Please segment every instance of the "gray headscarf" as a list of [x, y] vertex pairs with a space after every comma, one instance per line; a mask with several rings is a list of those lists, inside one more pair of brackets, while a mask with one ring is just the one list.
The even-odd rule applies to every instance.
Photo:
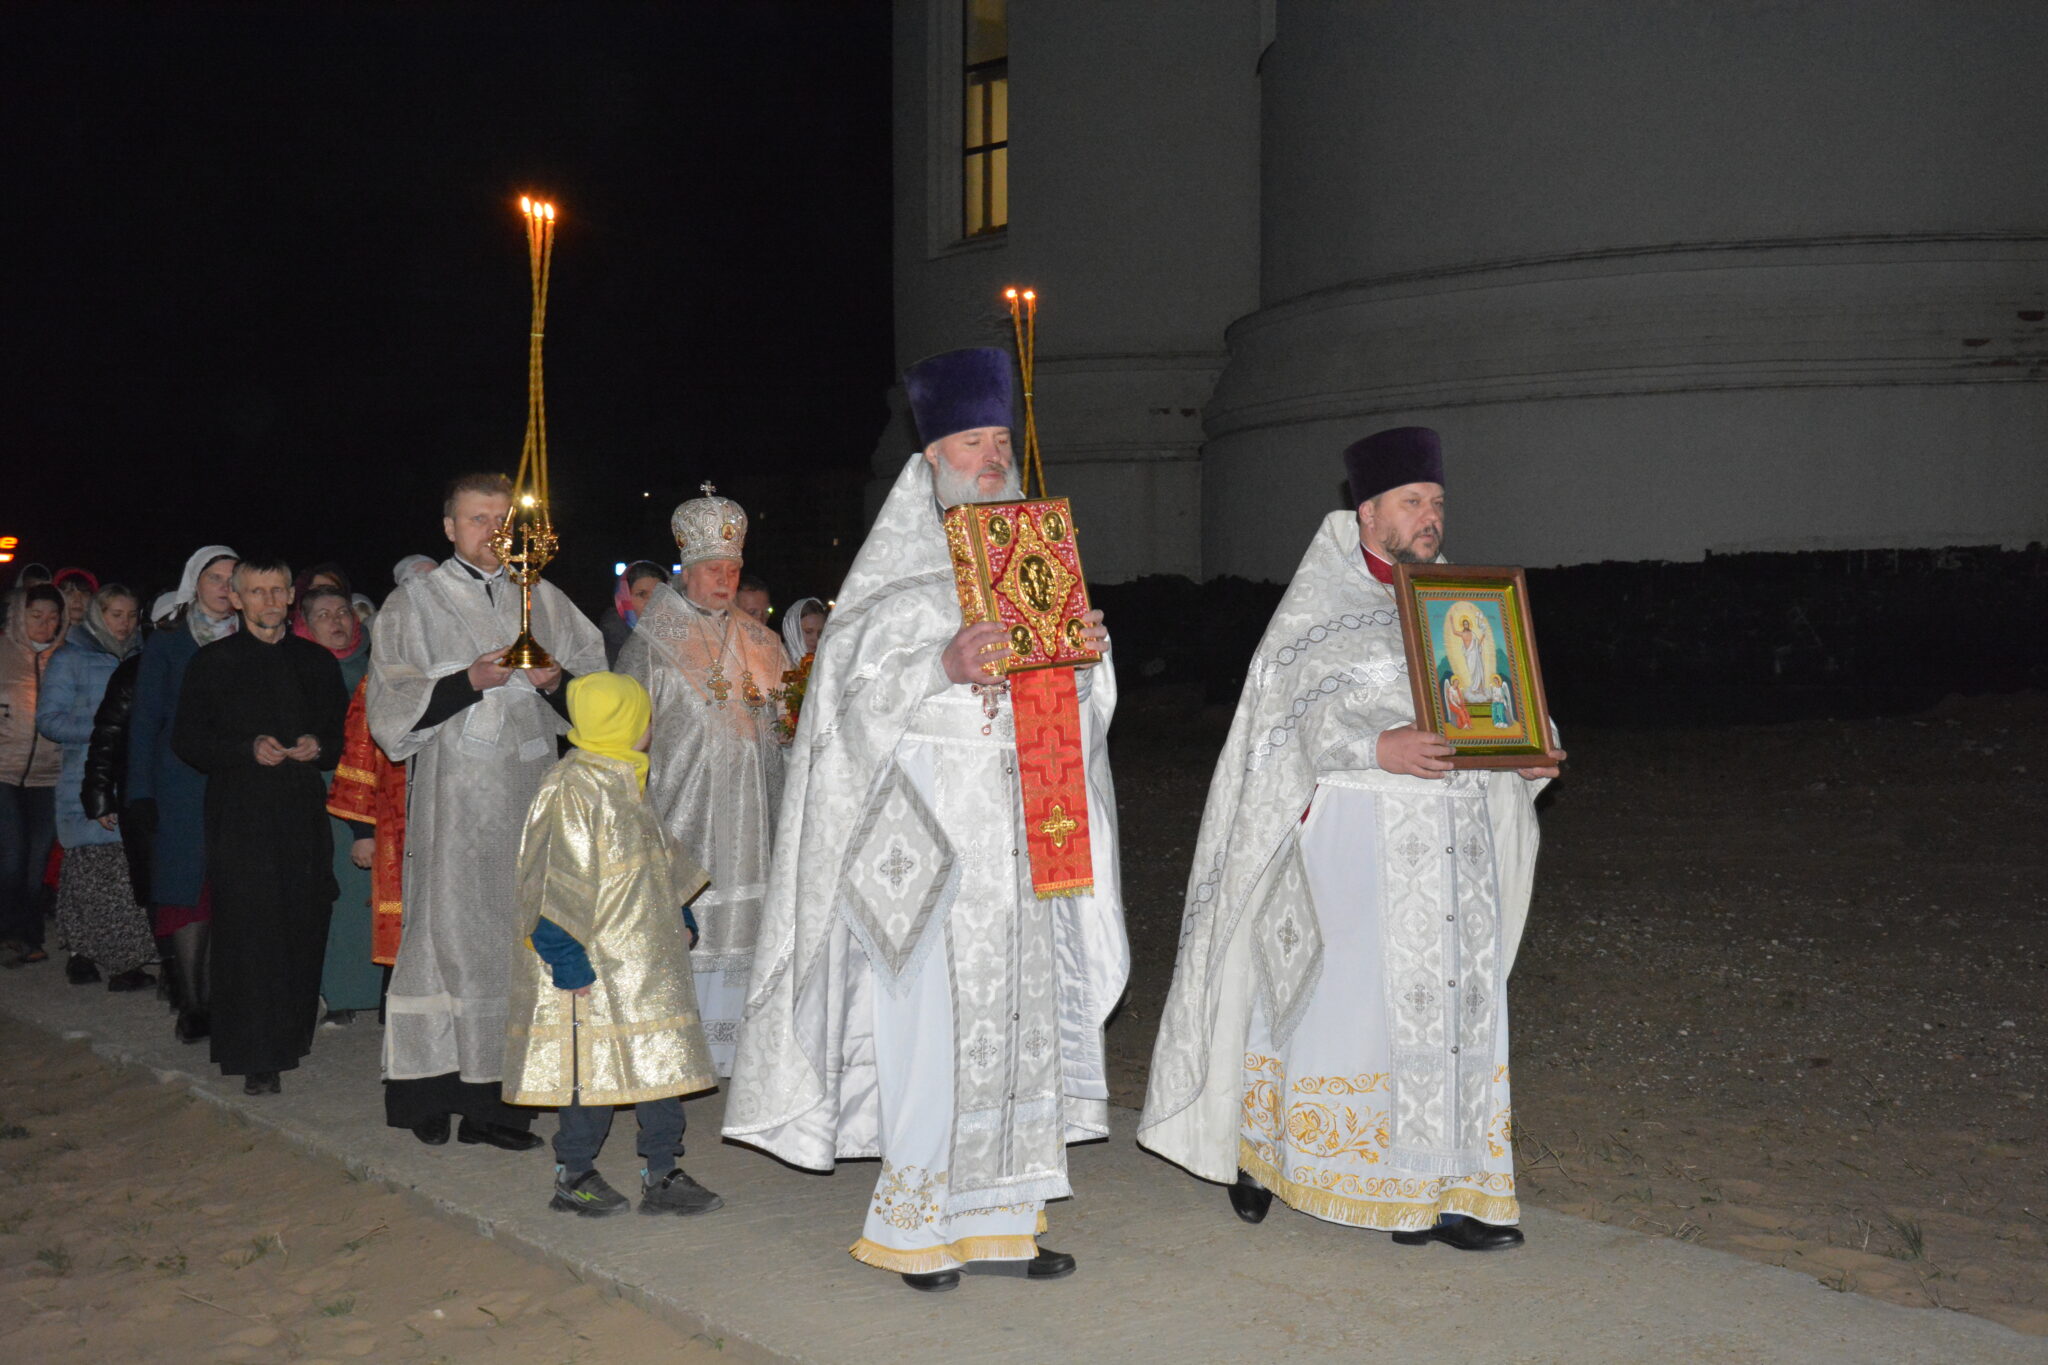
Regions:
[[139, 614], [141, 603], [136, 593], [119, 583], [110, 583], [94, 594], [88, 606], [82, 625], [85, 632], [98, 646], [117, 660], [124, 659], [142, 647], [142, 633], [140, 619], [125, 639], [115, 637], [105, 619], [105, 608], [113, 599], [124, 597], [134, 602]]
[[427, 555], [414, 553], [406, 556], [396, 563], [393, 570], [394, 583], [399, 586], [404, 586], [415, 573], [431, 572], [437, 566], [437, 562]]
[[222, 545], [209, 545], [195, 552], [187, 561], [179, 583], [176, 600], [184, 611], [185, 624], [193, 637], [202, 645], [234, 633], [240, 622], [239, 614], [231, 611], [225, 619], [216, 621], [197, 605], [196, 596], [199, 579], [207, 567], [221, 559], [239, 560], [240, 556], [232, 548]]

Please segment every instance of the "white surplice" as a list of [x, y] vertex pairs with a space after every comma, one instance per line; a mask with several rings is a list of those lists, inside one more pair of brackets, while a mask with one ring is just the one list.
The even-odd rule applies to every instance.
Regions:
[[1391, 1230], [1427, 1227], [1440, 1212], [1464, 1212], [1495, 1223], [1515, 1222], [1504, 988], [1528, 906], [1537, 841], [1532, 802], [1541, 785], [1507, 772], [1457, 771], [1442, 781], [1391, 774], [1377, 768], [1378, 735], [1414, 719], [1397, 609], [1389, 588], [1370, 577], [1359, 549], [1352, 512], [1327, 517], [1259, 645], [1209, 794], [1190, 882], [1177, 967], [1156, 1046], [1139, 1141], [1207, 1179], [1230, 1182], [1242, 1168], [1287, 1203], [1327, 1219]]
[[[478, 656], [511, 646], [520, 626], [520, 591], [500, 578], [491, 592], [453, 557], [431, 572], [402, 583], [377, 618], [365, 702], [371, 735], [394, 762], [409, 762], [403, 934], [387, 997], [383, 1074], [391, 1081], [459, 1074], [464, 1082], [500, 1081], [507, 1026], [510, 947], [525, 933], [515, 892], [517, 854], [529, 806], [557, 757], [557, 738], [568, 726], [521, 672], [440, 724], [418, 729], [439, 679], [466, 670]], [[542, 580], [533, 589], [533, 634], [567, 672], [579, 675], [605, 668], [602, 636], [554, 586]]]
[[1038, 899], [1030, 883], [1011, 709], [1006, 687], [950, 684], [939, 662], [961, 619], [927, 464], [914, 455], [896, 483], [840, 594], [819, 647], [796, 735], [725, 1132], [802, 1167], [829, 1171], [837, 1158], [880, 1157], [884, 1165], [855, 1256], [886, 1269], [923, 1273], [978, 1259], [1030, 1258], [1043, 1201], [1069, 1195], [1064, 1144], [1107, 1135], [1107, 1089], [1101, 1030], [1129, 971], [1118, 880], [1115, 804], [1105, 745], [1116, 685], [1108, 661], [1078, 676], [1095, 889], [1090, 894]]

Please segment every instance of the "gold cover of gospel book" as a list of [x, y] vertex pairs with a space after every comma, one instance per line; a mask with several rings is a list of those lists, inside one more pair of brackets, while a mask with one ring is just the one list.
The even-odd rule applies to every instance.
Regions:
[[1011, 672], [1098, 662], [1101, 656], [1083, 643], [1083, 616], [1091, 609], [1071, 509], [1065, 497], [957, 505], [946, 512], [944, 522], [964, 623], [996, 622], [1007, 628], [1015, 655], [1006, 667]]

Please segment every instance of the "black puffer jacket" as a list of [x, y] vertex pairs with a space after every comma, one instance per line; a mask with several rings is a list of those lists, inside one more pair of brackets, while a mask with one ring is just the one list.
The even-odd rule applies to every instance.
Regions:
[[120, 828], [136, 903], [149, 905], [149, 876], [150, 838], [154, 821], [124, 810], [130, 721], [141, 657], [139, 650], [123, 661], [112, 673], [95, 716], [84, 765], [80, 796], [86, 817], [96, 819], [109, 815], [121, 816]]
[[139, 650], [121, 663], [112, 673], [95, 716], [82, 776], [81, 798], [86, 816], [93, 819], [121, 813], [126, 772], [129, 722], [141, 655]]

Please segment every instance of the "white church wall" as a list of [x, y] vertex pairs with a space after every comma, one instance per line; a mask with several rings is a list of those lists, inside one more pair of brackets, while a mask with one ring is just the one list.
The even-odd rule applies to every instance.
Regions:
[[1382, 426], [1419, 422], [1444, 431], [1453, 482], [1452, 552], [1465, 559], [1563, 565], [1600, 559], [1694, 558], [1711, 550], [2018, 544], [2048, 536], [2048, 181], [2048, 110], [2033, 75], [2048, 44], [2048, 6], [2026, 3], [1923, 4], [1916, 0], [1675, 5], [1586, 0], [1562, 7], [1473, 0], [1461, 4], [1284, 4], [1263, 69], [1263, 307], [1230, 329], [1230, 361], [1206, 414], [1203, 572], [1284, 578], [1315, 515], [1337, 503], [1338, 453], [1350, 439]]
[[[1260, 5], [1239, 0], [1179, 0], [1173, 5], [1104, 5], [1095, 0], [1021, 0], [1010, 7], [1010, 216], [1007, 231], [993, 239], [959, 242], [957, 180], [959, 11], [957, 0], [898, 0], [895, 11], [896, 169], [896, 352], [901, 365], [956, 346], [1010, 344], [1001, 290], [1013, 282], [1041, 290], [1037, 403], [1051, 491], [1076, 498], [1092, 578], [1114, 581], [1156, 571], [1199, 576], [1202, 408], [1222, 367], [1224, 327], [1257, 306]], [[892, 478], [915, 439], [900, 417], [881, 437], [875, 461], [877, 479]]]

